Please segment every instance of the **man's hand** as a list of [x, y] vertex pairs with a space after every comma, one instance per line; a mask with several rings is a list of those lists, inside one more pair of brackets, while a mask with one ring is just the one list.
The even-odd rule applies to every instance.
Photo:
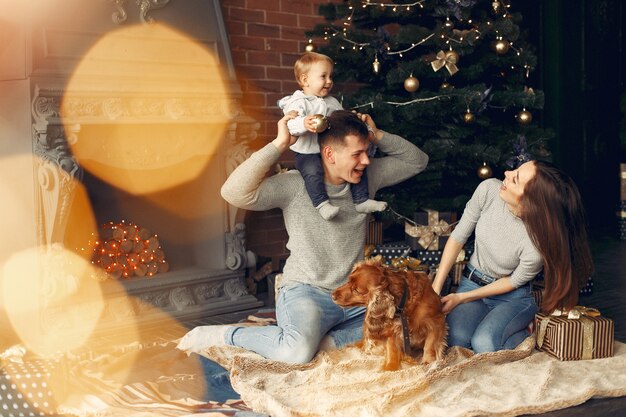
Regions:
[[278, 125], [278, 130], [276, 138], [272, 142], [277, 149], [282, 153], [287, 150], [290, 146], [296, 142], [298, 138], [294, 136], [290, 135], [289, 131], [287, 127], [287, 122], [292, 119], [293, 119], [299, 115], [296, 111], [289, 111], [284, 117], [279, 120]]
[[354, 111], [361, 121], [363, 121], [367, 126], [370, 133], [368, 139], [375, 144], [382, 139], [383, 133], [377, 128], [375, 123], [372, 118], [369, 114], [361, 113]]

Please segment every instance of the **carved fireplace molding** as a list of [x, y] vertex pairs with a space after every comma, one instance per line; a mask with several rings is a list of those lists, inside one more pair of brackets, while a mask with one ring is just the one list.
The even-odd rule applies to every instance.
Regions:
[[[141, 22], [146, 23], [151, 23], [154, 19], [146, 15], [151, 10], [163, 8], [171, 1], [169, 0], [135, 0], [135, 2], [139, 7], [139, 14]], [[117, 24], [122, 24], [128, 19], [128, 15], [125, 9], [126, 0], [109, 0], [113, 3], [117, 10], [112, 15], [113, 22]]]
[[[37, 235], [40, 247], [49, 253], [63, 241], [77, 181], [81, 181], [83, 170], [71, 151], [71, 145], [81, 140], [81, 128], [90, 124], [137, 123], [208, 123], [226, 118], [232, 121], [224, 134], [225, 153], [222, 164], [224, 178], [251, 154], [247, 142], [255, 138], [259, 123], [242, 114], [239, 101], [235, 98], [226, 102], [207, 96], [195, 96], [190, 93], [176, 95], [160, 94], [138, 98], [125, 92], [104, 93], [96, 92], [73, 93], [71, 98], [63, 100], [63, 88], [36, 85], [31, 105], [35, 162]], [[107, 298], [103, 316], [103, 329], [107, 331], [127, 326], [129, 317], [136, 317], [140, 323], [160, 319], [154, 308], [180, 319], [194, 318], [257, 307], [263, 304], [247, 292], [243, 278], [243, 272], [250, 262], [252, 254], [246, 250], [245, 225], [238, 223], [237, 209], [224, 203], [224, 270], [209, 272], [196, 269], [158, 274], [152, 278], [135, 278], [123, 281], [123, 291], [115, 282], [102, 281], [103, 292]], [[42, 310], [41, 315], [46, 331], [60, 331], [54, 323], [64, 323], [56, 318], [62, 309], [56, 304]], [[60, 279], [57, 277], [43, 277], [43, 279]], [[42, 300], [42, 307], [50, 304]]]

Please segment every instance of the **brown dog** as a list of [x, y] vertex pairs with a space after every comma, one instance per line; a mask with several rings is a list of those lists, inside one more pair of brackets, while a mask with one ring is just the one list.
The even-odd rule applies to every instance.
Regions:
[[397, 370], [402, 360], [413, 362], [409, 352], [404, 351], [401, 319], [396, 313], [405, 290], [406, 294], [402, 314], [406, 317], [411, 348], [423, 348], [422, 364], [427, 364], [442, 358], [446, 347], [447, 327], [439, 296], [433, 290], [430, 281], [425, 273], [405, 270], [395, 270], [383, 265], [380, 255], [357, 264], [348, 278], [348, 282], [332, 292], [332, 300], [340, 306], [368, 306], [363, 327], [363, 340], [356, 345], [368, 352], [373, 352], [378, 347], [384, 346], [385, 359], [382, 370]]

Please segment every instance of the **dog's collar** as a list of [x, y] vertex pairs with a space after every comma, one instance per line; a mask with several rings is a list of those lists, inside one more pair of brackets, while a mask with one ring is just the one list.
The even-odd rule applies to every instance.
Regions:
[[396, 309], [396, 316], [399, 316], [401, 320], [403, 337], [404, 349], [405, 354], [410, 354], [410, 337], [408, 325], [408, 321], [405, 314], [403, 312], [406, 302], [408, 294], [407, 286], [406, 281], [403, 286], [403, 290], [401, 298], [399, 303]]

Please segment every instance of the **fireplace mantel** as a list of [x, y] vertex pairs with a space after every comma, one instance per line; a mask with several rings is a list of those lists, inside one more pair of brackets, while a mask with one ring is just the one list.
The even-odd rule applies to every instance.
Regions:
[[[170, 271], [150, 278], [137, 277], [119, 282], [112, 279], [100, 282], [109, 307], [104, 309], [100, 331], [115, 331], [129, 322], [130, 315], [143, 324], [158, 320], [162, 313], [181, 320], [254, 308], [263, 304], [245, 290], [244, 272], [255, 257], [245, 249], [245, 225], [238, 223], [237, 209], [228, 205], [219, 195], [219, 187], [233, 169], [249, 155], [247, 141], [253, 139], [260, 125], [241, 111], [240, 92], [235, 77], [219, 1], [193, 0], [161, 0], [156, 2], [56, 0], [25, 18], [29, 30], [25, 32], [25, 81], [29, 87], [32, 150], [34, 157], [35, 225], [37, 243], [43, 254], [62, 246], [68, 248], [70, 226], [79, 223], [74, 207], [82, 186], [90, 196], [95, 192], [89, 182], [84, 160], [76, 153], [76, 148], [91, 137], [93, 154], [107, 153], [106, 142], [93, 141], [94, 131], [104, 135], [122, 127], [155, 132], [167, 130], [185, 137], [179, 148], [199, 149], [212, 160], [191, 182], [196, 189], [177, 191], [177, 196], [196, 193], [201, 204], [211, 204], [211, 212], [190, 219], [166, 217], [167, 211], [149, 202], [123, 211], [129, 200], [141, 200], [133, 195], [128, 197], [112, 184], [106, 193], [122, 199], [124, 204], [106, 204], [119, 211], [106, 212], [94, 207], [94, 221], [117, 220], [106, 216], [119, 216], [134, 222], [146, 221], [159, 236], [166, 254], [172, 255]], [[224, 81], [223, 88], [212, 88], [209, 79], [214, 71], [202, 67], [197, 49], [186, 49], [180, 39], [151, 38], [132, 29], [155, 28], [158, 23], [194, 40], [195, 45], [211, 52]], [[184, 162], [175, 151], [152, 157], [149, 141], [137, 146], [134, 165], [138, 169]], [[122, 34], [105, 53], [84, 59], [104, 37], [115, 32]], [[180, 56], [174, 60], [150, 54], [166, 42], [177, 44], [172, 50], [180, 50]], [[201, 132], [215, 128], [222, 131], [220, 145], [209, 149]], [[122, 312], [113, 307], [122, 303], [128, 307]], [[188, 242], [178, 242], [180, 235], [189, 236]], [[158, 73], [152, 72], [156, 65], [166, 69]], [[116, 71], [105, 71], [111, 62]]]

